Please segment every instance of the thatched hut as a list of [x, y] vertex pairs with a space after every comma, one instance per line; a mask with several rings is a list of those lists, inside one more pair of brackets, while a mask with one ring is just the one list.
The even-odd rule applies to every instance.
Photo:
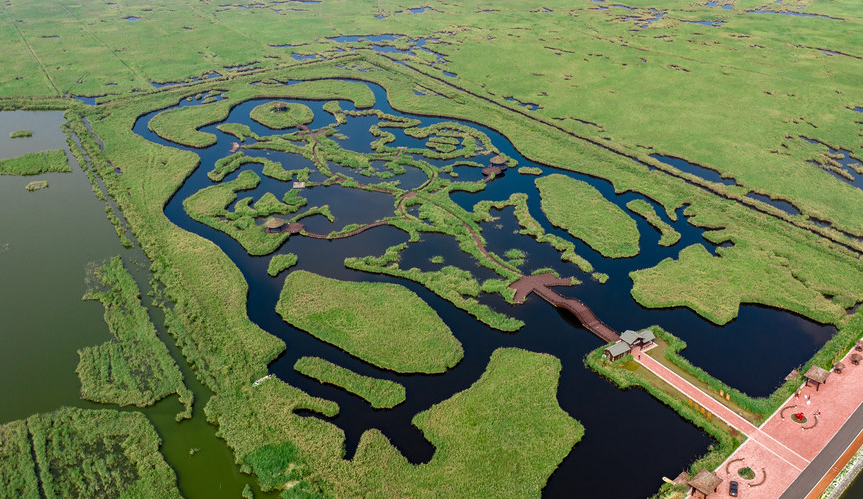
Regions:
[[505, 171], [507, 168], [507, 163], [508, 163], [506, 158], [500, 155], [496, 155], [490, 159], [490, 162], [493, 167], [498, 167], [501, 171]]
[[694, 499], [700, 497], [704, 499], [709, 495], [715, 492], [723, 480], [717, 476], [715, 472], [702, 469], [695, 477], [689, 480], [688, 484], [692, 489], [691, 495]]
[[829, 376], [830, 372], [818, 366], [813, 365], [805, 374], [804, 376], [806, 379], [806, 385], [807, 387], [811, 381], [816, 387], [816, 392], [820, 387], [820, 385], [824, 384]]
[[277, 101], [276, 103], [275, 101], [273, 108], [274, 112], [281, 113], [283, 113], [287, 111], [287, 104], [283, 102], [279, 101]]
[[282, 232], [282, 229], [286, 222], [284, 219], [279, 218], [275, 217], [270, 217], [264, 224], [266, 234], [267, 233], [278, 233]]

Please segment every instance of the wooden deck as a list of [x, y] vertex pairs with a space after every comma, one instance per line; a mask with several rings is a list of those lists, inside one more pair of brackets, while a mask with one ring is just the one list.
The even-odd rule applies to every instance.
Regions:
[[599, 320], [591, 310], [582, 301], [572, 298], [565, 298], [549, 287], [554, 286], [571, 286], [571, 280], [559, 278], [551, 274], [540, 274], [531, 276], [526, 276], [512, 284], [510, 288], [516, 291], [514, 301], [522, 303], [529, 294], [533, 292], [556, 307], [568, 310], [577, 317], [583, 326], [606, 342], [615, 342], [619, 340], [619, 334]]

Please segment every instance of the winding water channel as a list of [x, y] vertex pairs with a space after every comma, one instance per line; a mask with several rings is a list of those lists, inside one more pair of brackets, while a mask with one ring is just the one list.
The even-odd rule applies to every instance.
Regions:
[[[575, 490], [612, 497], [645, 497], [656, 491], [660, 475], [672, 476], [706, 449], [710, 439], [640, 390], [620, 391], [584, 367], [582, 357], [601, 343], [571, 316], [533, 296], [522, 306], [509, 307], [500, 297], [486, 295], [480, 300], [527, 323], [515, 335], [493, 331], [416, 283], [344, 268], [345, 257], [383, 254], [385, 248], [408, 240], [406, 233], [386, 225], [347, 239], [330, 241], [292, 236], [278, 251], [298, 254], [298, 268], [343, 280], [397, 282], [413, 290], [436, 310], [464, 346], [465, 358], [459, 365], [442, 375], [401, 375], [375, 368], [285, 323], [274, 311], [283, 279], [267, 276], [268, 257], [251, 257], [233, 238], [191, 219], [182, 208], [182, 201], [212, 183], [207, 175], [217, 159], [227, 156], [233, 138], [218, 131], [215, 124], [201, 130], [217, 135], [217, 143], [205, 149], [191, 149], [163, 140], [147, 129], [148, 122], [161, 110], [140, 117], [133, 130], [152, 142], [197, 152], [202, 164], [185, 182], [166, 207], [165, 214], [175, 224], [214, 242], [238, 265], [249, 285], [248, 309], [251, 321], [287, 342], [287, 352], [271, 365], [270, 372], [311, 394], [338, 402], [342, 412], [330, 421], [345, 430], [347, 457], [352, 455], [363, 431], [378, 427], [414, 464], [430, 459], [434, 449], [410, 422], [414, 415], [470, 386], [482, 373], [494, 348], [513, 346], [558, 356], [563, 364], [558, 396], [561, 406], [586, 426], [586, 435], [556, 471], [544, 491], [544, 497], [569, 497]], [[703, 239], [701, 230], [688, 224], [680, 209], [677, 222], [670, 221], [652, 201], [657, 212], [683, 236], [671, 249], [658, 246], [659, 234], [641, 218], [635, 216], [641, 236], [641, 254], [631, 259], [607, 260], [576, 239], [576, 251], [611, 279], [599, 285], [571, 264], [562, 263], [556, 250], [514, 233], [517, 227], [510, 208], [495, 213], [501, 220], [482, 225], [489, 250], [499, 254], [512, 247], [527, 252], [526, 270], [551, 266], [563, 275], [575, 275], [584, 283], [560, 292], [581, 299], [605, 322], [619, 331], [657, 324], [689, 342], [684, 353], [690, 360], [725, 381], [755, 396], [769, 394], [790, 370], [806, 361], [836, 331], [793, 314], [752, 305], [742, 306], [738, 319], [723, 327], [716, 327], [687, 309], [647, 310], [630, 297], [630, 271], [652, 266], [692, 244], [703, 244], [715, 255], [715, 247]], [[407, 401], [391, 410], [373, 410], [363, 401], [335, 387], [320, 384], [293, 371], [295, 360], [306, 355], [320, 356], [364, 375], [395, 380], [407, 387]], [[302, 191], [311, 206], [329, 203], [336, 220], [334, 225], [319, 216], [305, 219], [310, 231], [326, 233], [352, 223], [369, 223], [393, 213], [391, 196], [333, 186]], [[402, 253], [401, 268], [433, 269], [430, 257], [441, 255], [446, 263], [470, 270], [480, 280], [492, 275], [459, 250], [455, 241], [445, 236], [426, 234]], [[529, 210], [547, 232], [572, 239], [548, 223], [541, 211], [534, 177], [520, 175], [511, 170], [477, 194], [455, 193], [452, 199], [469, 211], [480, 199], [501, 200], [518, 191], [529, 194]], [[340, 144], [347, 149], [370, 153], [370, 126], [378, 121], [375, 117], [351, 118], [337, 130], [349, 137]], [[246, 124], [260, 136], [274, 133], [249, 118], [250, 109], [271, 99], [256, 99], [234, 106], [226, 122]], [[616, 194], [609, 182], [571, 172], [553, 170], [587, 182], [620, 207], [641, 196], [634, 193]], [[520, 166], [533, 166], [505, 138], [493, 130], [470, 123], [464, 123], [487, 134], [500, 151], [518, 161]], [[382, 87], [366, 83], [375, 95], [377, 108], [389, 114], [419, 118], [422, 126], [453, 120], [400, 113], [390, 107]], [[245, 154], [280, 161], [286, 169], [309, 167], [311, 162], [297, 155], [248, 149]], [[258, 189], [241, 193], [256, 198], [269, 191], [281, 197], [291, 186], [264, 176]], [[322, 110], [322, 102], [283, 99], [308, 105], [315, 113], [312, 130], [332, 123], [332, 116]], [[404, 135], [403, 131], [388, 129], [397, 136], [394, 146], [424, 147], [423, 142]], [[413, 187], [425, 179], [409, 169], [406, 175], [394, 177]], [[640, 441], [635, 448], [649, 450], [650, 460], [624, 451], [632, 440]], [[784, 355], [769, 357], [761, 353], [781, 343]], [[629, 479], [617, 480], [622, 465]], [[355, 109], [350, 102], [341, 101], [342, 109]], [[260, 164], [243, 167], [260, 173]], [[236, 179], [237, 171], [224, 180]], [[184, 100], [178, 105], [195, 105]]]

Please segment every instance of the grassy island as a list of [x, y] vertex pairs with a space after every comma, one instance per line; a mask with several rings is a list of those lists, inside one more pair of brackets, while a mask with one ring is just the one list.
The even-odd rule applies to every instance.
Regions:
[[33, 136], [31, 135], [33, 135], [31, 130], [17, 130], [19, 131], [14, 131], [10, 133], [9, 137], [12, 139], [21, 138], [28, 138]]
[[304, 271], [296, 271], [287, 276], [277, 307], [278, 313], [289, 323], [374, 365], [399, 372], [439, 373], [456, 365], [463, 356], [462, 346], [439, 316], [414, 293], [400, 285], [380, 283], [358, 283], [339, 281]]
[[406, 397], [405, 388], [401, 385], [391, 381], [364, 376], [317, 357], [302, 357], [295, 362], [294, 369], [298, 372], [324, 383], [332, 384], [358, 396], [369, 402], [373, 408], [377, 409], [394, 407], [404, 401]]
[[636, 199], [627, 203], [626, 206], [629, 210], [645, 219], [648, 223], [659, 231], [661, 235], [658, 245], [662, 246], [671, 246], [675, 244], [680, 240], [681, 236], [672, 226], [664, 221], [656, 212], [652, 205], [642, 199]]
[[42, 152], [30, 153], [14, 158], [0, 160], [0, 175], [34, 175], [51, 172], [72, 172], [63, 149]]
[[49, 187], [49, 183], [43, 180], [41, 181], [37, 181], [29, 182], [25, 187], [26, 190], [31, 192], [44, 189]]
[[85, 347], [79, 351], [80, 361], [77, 370], [82, 385], [81, 394], [83, 398], [103, 403], [147, 406], [172, 393], [177, 393], [186, 405], [187, 414], [191, 414], [192, 394], [184, 385], [182, 375], [164, 343], [160, 340], [146, 310], [141, 303], [138, 287], [119, 257], [115, 257], [100, 267], [93, 267], [89, 278], [91, 287], [84, 299], [99, 300], [105, 306], [105, 320], [113, 339], [96, 347]]
[[638, 254], [639, 233], [635, 221], [621, 209], [603, 197], [599, 191], [588, 183], [559, 174], [553, 174], [536, 180], [536, 185], [540, 192], [542, 209], [551, 223], [557, 227], [567, 230], [572, 236], [583, 241], [589, 246], [604, 256], [612, 258], [625, 258]]
[[277, 101], [258, 106], [253, 109], [250, 114], [251, 119], [269, 128], [279, 130], [312, 123], [314, 115], [311, 109], [307, 106], [297, 103], [287, 103]]
[[270, 261], [268, 268], [268, 275], [274, 277], [276, 276], [285, 270], [297, 264], [298, 258], [296, 254], [292, 253], [287, 253], [285, 254], [278, 254], [273, 256]]

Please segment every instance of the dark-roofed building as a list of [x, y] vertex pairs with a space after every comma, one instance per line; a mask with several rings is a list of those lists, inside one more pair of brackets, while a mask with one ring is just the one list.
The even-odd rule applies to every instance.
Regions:
[[630, 330], [624, 331], [620, 336], [621, 340], [629, 345], [630, 348], [645, 347], [655, 341], [655, 335], [650, 329], [646, 329], [638, 332]]
[[816, 387], [816, 392], [820, 387], [820, 385], [825, 384], [830, 372], [818, 366], [813, 365], [805, 374], [804, 376], [806, 379], [806, 385], [808, 386], [810, 382], [814, 383]]
[[694, 499], [699, 497], [706, 499], [708, 495], [714, 493], [723, 480], [717, 476], [714, 472], [703, 469], [687, 483], [692, 488], [691, 495]]
[[604, 354], [606, 359], [612, 362], [617, 360], [628, 354], [630, 352], [630, 348], [628, 344], [621, 341], [610, 346], [605, 349]]

